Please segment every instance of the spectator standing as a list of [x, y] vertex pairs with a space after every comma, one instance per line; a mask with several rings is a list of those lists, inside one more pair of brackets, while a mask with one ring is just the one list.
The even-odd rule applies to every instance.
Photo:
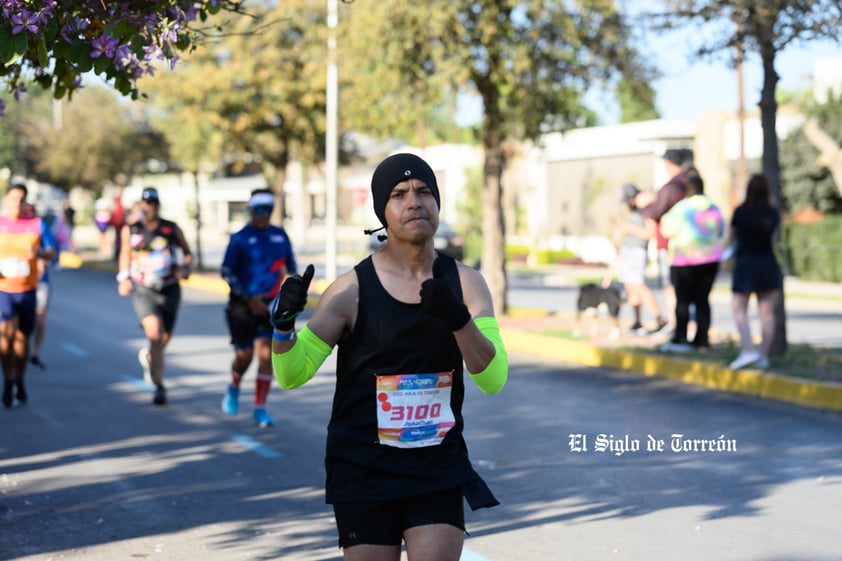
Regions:
[[[171, 339], [181, 298], [180, 280], [189, 278], [192, 259], [191, 250], [180, 227], [174, 222], [161, 218], [159, 214], [160, 200], [156, 188], [147, 187], [142, 190], [141, 201], [142, 219], [124, 226], [121, 232], [122, 242], [119, 261], [118, 292], [121, 296], [128, 296], [134, 287], [134, 309], [148, 340], [148, 347], [139, 350], [138, 359], [144, 371], [144, 378], [148, 378], [156, 386], [152, 404], [165, 405], [167, 400], [164, 382], [164, 350]], [[176, 254], [179, 248], [183, 257], [180, 265]]]
[[109, 241], [108, 231], [111, 226], [112, 214], [108, 200], [104, 198], [98, 198], [95, 202], [94, 222], [99, 232], [99, 256], [104, 259], [111, 254], [111, 245]]
[[458, 561], [464, 541], [463, 497], [474, 510], [499, 503], [471, 465], [463, 435], [464, 364], [472, 381], [485, 393], [500, 392], [507, 378], [507, 357], [494, 316], [491, 294], [481, 273], [435, 250], [433, 237], [439, 222], [439, 192], [434, 172], [424, 160], [411, 154], [397, 154], [383, 160], [373, 174], [371, 187], [375, 211], [388, 236], [384, 248], [366, 258], [326, 288], [311, 319], [297, 334], [294, 328], [295, 316], [304, 308], [313, 267], [286, 280], [272, 306], [274, 372], [280, 386], [288, 390], [306, 384], [337, 344], [336, 385], [326, 447], [326, 500], [334, 509], [340, 544], [346, 561], [368, 559], [399, 560], [404, 542], [408, 560]]
[[122, 193], [116, 193], [113, 198], [113, 209], [111, 217], [111, 225], [113, 226], [115, 234], [113, 254], [115, 261], [119, 261], [119, 257], [121, 248], [121, 232], [123, 227], [126, 223], [126, 212], [122, 202]]
[[[709, 330], [711, 322], [711, 312], [709, 296], [717, 274], [722, 253], [722, 237], [724, 233], [724, 219], [719, 209], [704, 192], [704, 184], [697, 172], [687, 172], [687, 189], [685, 198], [674, 205], [661, 219], [661, 231], [669, 240], [670, 274], [676, 297], [676, 319], [675, 330], [671, 341], [662, 346], [663, 351], [684, 352], [694, 349], [701, 350], [709, 349]], [[691, 303], [695, 308], [696, 331], [692, 344], [688, 343], [687, 333]]]
[[75, 225], [75, 217], [76, 211], [72, 206], [69, 198], [65, 198], [63, 205], [63, 216], [68, 232], [68, 247], [69, 251], [74, 252], [76, 251], [75, 241], [73, 236]]
[[686, 170], [693, 166], [693, 153], [691, 149], [667, 149], [662, 157], [665, 169], [670, 179], [656, 192], [654, 200], [640, 210], [645, 218], [645, 227], [641, 230], [631, 229], [630, 232], [646, 239], [655, 239], [657, 251], [659, 268], [659, 280], [664, 298], [666, 311], [669, 315], [669, 320], [672, 325], [676, 324], [675, 310], [676, 300], [675, 291], [672, 283], [668, 255], [668, 241], [660, 229], [660, 222], [663, 215], [685, 196], [687, 185], [687, 179]]
[[[773, 250], [773, 235], [780, 225], [780, 213], [771, 203], [771, 188], [765, 175], [755, 174], [748, 181], [745, 201], [735, 209], [731, 222], [731, 240], [736, 246], [732, 279], [732, 309], [741, 344], [741, 352], [729, 366], [733, 369], [738, 369], [753, 366], [760, 368], [768, 368], [768, 354], [774, 331], [774, 304], [778, 293], [783, 287], [783, 276]], [[761, 332], [761, 344], [759, 350], [754, 344], [747, 315], [749, 302], [752, 294], [756, 293]]]
[[240, 384], [256, 353], [257, 369], [253, 417], [260, 427], [272, 426], [275, 422], [266, 410], [266, 403], [273, 380], [271, 353], [272, 326], [269, 320], [269, 306], [278, 291], [285, 274], [295, 274], [297, 270], [291, 242], [284, 228], [269, 223], [274, 207], [274, 195], [270, 189], [259, 189], [252, 192], [248, 202], [250, 222], [231, 236], [222, 262], [221, 273], [230, 288], [226, 319], [235, 355], [231, 367], [231, 381], [222, 402], [222, 410], [231, 416], [238, 413]]
[[37, 263], [38, 259], [52, 260], [56, 254], [56, 243], [48, 227], [39, 216], [24, 214], [28, 190], [23, 183], [14, 183], [9, 186], [3, 200], [4, 215], [0, 215], [0, 363], [3, 371], [4, 383], [2, 402], [6, 408], [12, 408], [15, 398], [19, 404], [25, 404], [29, 398], [24, 383], [29, 351], [29, 339], [35, 326], [36, 306], [36, 294], [39, 275]]
[[[634, 235], [630, 230], [640, 232], [645, 226], [645, 219], [639, 209], [652, 201], [651, 193], [642, 192], [636, 185], [630, 183], [623, 185], [621, 191], [621, 202], [629, 207], [629, 214], [626, 220], [617, 224], [612, 237], [615, 245], [618, 249], [619, 280], [623, 283], [627, 296], [627, 301], [632, 307], [634, 318], [630, 331], [636, 334], [654, 334], [665, 328], [667, 324], [660, 311], [656, 298], [646, 282], [645, 274], [648, 257], [648, 239]], [[641, 305], [645, 306], [655, 320], [655, 326], [648, 330], [641, 324]], [[603, 287], [608, 287], [612, 276], [611, 270], [603, 281]]]

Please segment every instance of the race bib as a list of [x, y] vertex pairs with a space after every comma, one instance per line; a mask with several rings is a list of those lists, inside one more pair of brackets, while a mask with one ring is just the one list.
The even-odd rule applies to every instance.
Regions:
[[7, 278], [24, 278], [30, 276], [30, 265], [28, 260], [16, 258], [7, 258], [0, 261], [0, 275]]
[[456, 422], [450, 405], [453, 376], [453, 372], [418, 374], [378, 375], [376, 385], [378, 436], [379, 444], [401, 448], [414, 448], [439, 445]]

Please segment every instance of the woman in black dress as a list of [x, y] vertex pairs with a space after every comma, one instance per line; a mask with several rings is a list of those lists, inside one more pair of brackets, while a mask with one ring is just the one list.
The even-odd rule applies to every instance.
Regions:
[[[736, 243], [735, 260], [732, 283], [732, 309], [741, 344], [741, 354], [729, 365], [733, 370], [751, 366], [762, 369], [768, 367], [768, 352], [774, 329], [774, 303], [778, 292], [783, 286], [781, 269], [774, 255], [772, 242], [774, 233], [780, 225], [780, 213], [771, 203], [771, 189], [766, 176], [756, 174], [751, 177], [748, 183], [745, 201], [735, 209], [731, 223], [731, 237]], [[761, 330], [761, 343], [758, 348], [753, 341], [747, 313], [751, 293], [757, 294], [758, 308]]]

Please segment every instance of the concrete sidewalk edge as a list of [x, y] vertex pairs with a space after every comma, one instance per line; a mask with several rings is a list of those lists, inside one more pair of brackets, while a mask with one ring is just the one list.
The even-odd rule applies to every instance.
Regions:
[[626, 350], [603, 348], [595, 345], [511, 329], [500, 329], [507, 351], [534, 355], [545, 359], [594, 367], [604, 367], [635, 372], [645, 375], [666, 378], [719, 390], [802, 405], [825, 410], [842, 411], [842, 386], [834, 384], [799, 379], [751, 369], [734, 370], [700, 362], [631, 352]]

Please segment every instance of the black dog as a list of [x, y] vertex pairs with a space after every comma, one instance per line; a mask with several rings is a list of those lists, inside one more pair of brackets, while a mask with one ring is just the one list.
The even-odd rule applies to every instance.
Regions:
[[576, 320], [576, 333], [579, 334], [580, 320], [582, 313], [588, 310], [593, 310], [596, 314], [601, 307], [607, 308], [608, 313], [613, 322], [616, 335], [619, 335], [619, 317], [620, 311], [623, 301], [623, 296], [619, 289], [612, 286], [605, 288], [599, 285], [591, 283], [581, 285], [577, 299]]

